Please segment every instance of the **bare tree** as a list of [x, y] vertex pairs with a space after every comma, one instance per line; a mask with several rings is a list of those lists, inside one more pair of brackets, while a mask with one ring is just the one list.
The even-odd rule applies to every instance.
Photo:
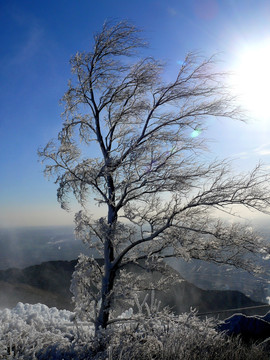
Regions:
[[[166, 269], [160, 260], [172, 257], [191, 258], [232, 265], [253, 271], [257, 267], [252, 256], [268, 251], [261, 239], [247, 225], [222, 222], [219, 211], [231, 212], [229, 206], [240, 205], [263, 212], [267, 211], [270, 199], [268, 183], [269, 177], [259, 165], [249, 174], [232, 175], [227, 161], [206, 161], [205, 153], [206, 145], [198, 134], [205, 129], [206, 118], [221, 117], [242, 120], [242, 115], [226, 84], [226, 73], [215, 70], [215, 58], [203, 59], [192, 53], [187, 55], [174, 81], [166, 84], [162, 79], [163, 64], [150, 57], [138, 58], [137, 51], [145, 45], [137, 28], [124, 21], [116, 24], [105, 23], [101, 32], [95, 35], [92, 52], [78, 53], [71, 59], [72, 71], [75, 76], [63, 98], [65, 106], [63, 126], [56, 142], [52, 141], [38, 154], [47, 162], [45, 174], [55, 176], [58, 187], [58, 199], [64, 209], [68, 209], [68, 197], [71, 192], [83, 208], [75, 217], [77, 235], [87, 244], [100, 252], [104, 264], [86, 256], [80, 257], [74, 277], [78, 289], [74, 290], [79, 309], [90, 312], [96, 327], [106, 328], [110, 320], [114, 301], [120, 295], [128, 297], [130, 287], [137, 290], [141, 282], [125, 270], [125, 265], [144, 260], [144, 266], [153, 269]], [[86, 212], [88, 201], [106, 206], [108, 216], [94, 221]], [[164, 278], [152, 286], [162, 286]], [[89, 290], [87, 297], [82, 291]]]

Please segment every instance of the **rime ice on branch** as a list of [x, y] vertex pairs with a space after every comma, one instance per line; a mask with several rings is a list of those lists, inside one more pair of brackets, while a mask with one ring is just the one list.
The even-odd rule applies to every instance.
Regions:
[[[97, 329], [101, 326], [105, 328], [113, 315], [114, 304], [119, 300], [132, 300], [132, 292], [147, 285], [128, 270], [128, 265], [138, 263], [146, 269], [159, 269], [165, 276], [150, 286], [162, 288], [172, 280], [162, 260], [172, 257], [192, 258], [233, 265], [251, 271], [257, 270], [254, 256], [268, 251], [266, 245], [249, 227], [239, 224], [228, 224], [221, 221], [217, 210], [226, 211], [235, 204], [266, 213], [270, 202], [269, 177], [259, 165], [249, 174], [233, 175], [226, 161], [205, 162], [201, 157], [207, 148], [201, 134], [206, 128], [206, 118], [219, 117], [243, 120], [243, 115], [226, 84], [226, 74], [215, 69], [215, 58], [204, 59], [193, 53], [188, 54], [175, 79], [168, 83], [163, 80], [164, 65], [151, 57], [140, 58], [137, 51], [146, 46], [140, 35], [140, 31], [125, 20], [117, 24], [105, 23], [101, 32], [95, 35], [92, 52], [77, 53], [70, 61], [74, 76], [64, 97], [63, 127], [58, 136], [58, 142], [51, 141], [39, 154], [46, 163], [45, 174], [54, 176], [58, 185], [58, 199], [64, 209], [68, 208], [68, 197], [72, 192], [83, 209], [76, 216], [76, 233], [85, 243], [99, 251], [103, 262], [81, 256], [74, 275], [73, 288], [78, 313], [84, 313], [94, 321]], [[97, 203], [105, 205], [107, 210], [105, 217], [95, 221], [85, 212], [91, 196], [95, 196]], [[94, 157], [92, 150], [100, 152]]]

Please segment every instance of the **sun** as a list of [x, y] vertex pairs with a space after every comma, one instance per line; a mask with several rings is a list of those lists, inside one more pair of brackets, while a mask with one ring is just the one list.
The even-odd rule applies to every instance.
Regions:
[[233, 67], [233, 75], [232, 80], [234, 89], [239, 96], [239, 101], [242, 107], [248, 111], [251, 117], [254, 117], [263, 120], [270, 120], [270, 39], [269, 39], [259, 43], [247, 46], [240, 51], [234, 66]]

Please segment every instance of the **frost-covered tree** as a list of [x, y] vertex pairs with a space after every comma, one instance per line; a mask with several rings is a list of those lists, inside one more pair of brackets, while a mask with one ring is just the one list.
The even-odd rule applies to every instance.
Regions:
[[[257, 268], [252, 256], [268, 251], [261, 239], [248, 227], [242, 224], [223, 222], [220, 211], [231, 212], [235, 205], [266, 212], [270, 202], [269, 177], [259, 165], [249, 174], [233, 175], [227, 161], [207, 161], [205, 142], [199, 134], [206, 129], [206, 122], [209, 117], [218, 117], [242, 120], [242, 115], [226, 83], [226, 73], [216, 70], [215, 58], [204, 59], [193, 53], [187, 55], [173, 81], [167, 82], [163, 80], [164, 64], [150, 57], [139, 58], [138, 49], [146, 47], [138, 29], [126, 21], [115, 24], [105, 23], [101, 32], [95, 35], [92, 51], [78, 53], [70, 60], [74, 76], [64, 97], [63, 127], [58, 136], [58, 141], [51, 141], [39, 152], [42, 159], [48, 161], [44, 174], [55, 176], [58, 187], [58, 199], [64, 209], [68, 208], [69, 194], [73, 194], [82, 208], [75, 217], [77, 235], [90, 247], [98, 250], [103, 262], [81, 255], [73, 279], [76, 284], [75, 297], [78, 301], [77, 306], [82, 312], [88, 313], [95, 323], [96, 329], [105, 328], [111, 320], [113, 307], [117, 299], [130, 297], [130, 290], [137, 290], [147, 285], [144, 281], [133, 276], [131, 263], [136, 263], [145, 268], [162, 272], [165, 276], [156, 280], [151, 287], [161, 287], [172, 280], [162, 260], [172, 257], [191, 258], [232, 265], [253, 271]], [[102, 206], [106, 214], [97, 221], [87, 213], [88, 203]]]

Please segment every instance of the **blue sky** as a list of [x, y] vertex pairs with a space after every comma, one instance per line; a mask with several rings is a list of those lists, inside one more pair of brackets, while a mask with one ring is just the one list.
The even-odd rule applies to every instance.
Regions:
[[[220, 52], [224, 68], [229, 70], [242, 69], [254, 53], [259, 53], [258, 46], [266, 51], [261, 53], [261, 57], [268, 56], [267, 47], [270, 42], [270, 4], [268, 0], [223, 0], [138, 0], [134, 1], [118, 0], [102, 0], [98, 1], [86, 0], [0, 0], [0, 33], [1, 41], [0, 64], [0, 161], [1, 168], [0, 181], [0, 227], [23, 226], [56, 225], [72, 224], [73, 214], [68, 214], [61, 210], [56, 200], [56, 186], [44, 178], [42, 172], [43, 168], [38, 162], [37, 149], [48, 142], [51, 138], [56, 137], [61, 125], [59, 100], [65, 92], [70, 74], [69, 59], [76, 52], [90, 49], [93, 33], [99, 30], [106, 18], [128, 19], [144, 29], [144, 33], [150, 44], [150, 54], [168, 62], [168, 78], [176, 72], [178, 64], [190, 50], [198, 50], [207, 56]], [[234, 157], [238, 168], [246, 170], [260, 160], [270, 165], [270, 122], [267, 110], [259, 114], [255, 110], [248, 125], [225, 120], [210, 121], [208, 137], [214, 140], [210, 145], [211, 149], [217, 157]], [[255, 59], [249, 66], [253, 73], [262, 67], [260, 58]], [[254, 83], [253, 89], [260, 85]], [[267, 94], [267, 83], [264, 90]]]

